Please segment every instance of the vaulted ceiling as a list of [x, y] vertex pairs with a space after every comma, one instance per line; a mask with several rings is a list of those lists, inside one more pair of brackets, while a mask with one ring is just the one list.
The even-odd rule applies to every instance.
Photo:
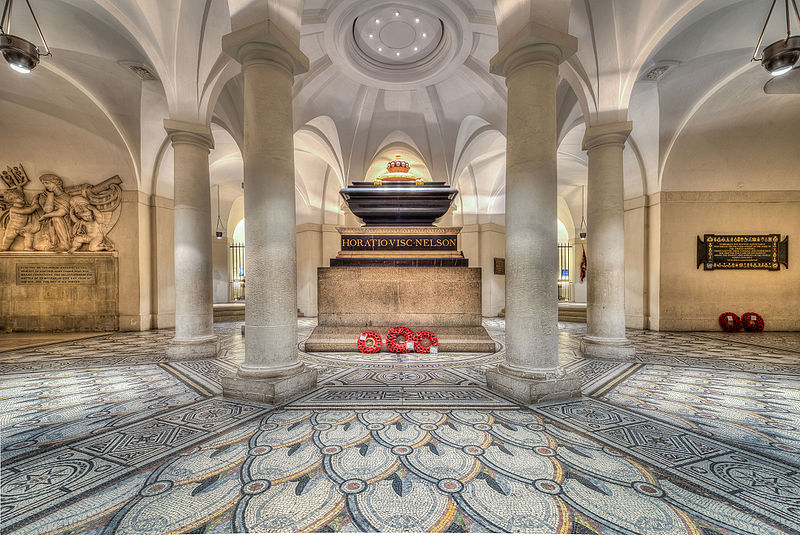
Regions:
[[[580, 187], [586, 181], [586, 158], [580, 147], [585, 123], [632, 120], [635, 126], [626, 154], [626, 199], [670, 189], [796, 189], [798, 177], [784, 144], [800, 135], [800, 68], [775, 81], [749, 58], [769, 6], [762, 0], [493, 0], [407, 0], [364, 2], [356, 0], [40, 0], [32, 2], [54, 53], [27, 78], [0, 67], [0, 165], [24, 160], [32, 177], [45, 172], [61, 172], [67, 180], [95, 180], [106, 174], [122, 174], [129, 188], [172, 197], [171, 152], [161, 121], [167, 117], [212, 124], [217, 146], [211, 157], [212, 182], [220, 185], [223, 211], [241, 194], [242, 86], [239, 66], [220, 51], [221, 36], [262, 17], [272, 17], [297, 38], [312, 67], [294, 82], [294, 109], [299, 221], [330, 222], [339, 209], [336, 191], [347, 181], [361, 178], [399, 153], [423, 172], [459, 185], [462, 193], [459, 209], [466, 223], [488, 221], [504, 212], [505, 80], [488, 72], [489, 60], [525, 19], [558, 27], [578, 38], [579, 52], [562, 65], [557, 97], [559, 129], [559, 193], [567, 202], [576, 221], [580, 220]], [[748, 154], [759, 153], [771, 166], [758, 182], [751, 178], [760, 171]], [[14, 32], [32, 36], [33, 25], [19, 14]], [[779, 16], [768, 28], [766, 44], [782, 36]]]

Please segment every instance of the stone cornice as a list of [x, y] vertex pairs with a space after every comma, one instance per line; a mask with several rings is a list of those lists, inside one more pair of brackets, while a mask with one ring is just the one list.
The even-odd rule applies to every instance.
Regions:
[[207, 125], [172, 119], [164, 119], [163, 124], [169, 138], [173, 145], [184, 144], [191, 144], [210, 151], [214, 146], [213, 136], [210, 127]]
[[403, 226], [396, 227], [382, 226], [358, 227], [344, 227], [340, 226], [336, 228], [340, 234], [355, 235], [406, 235], [410, 234], [429, 235], [448, 235], [457, 234], [461, 231], [462, 227], [425, 227]]
[[607, 145], [617, 145], [623, 148], [632, 130], [633, 126], [632, 122], [627, 121], [625, 122], [620, 122], [591, 125], [587, 128], [584, 136], [582, 149], [586, 151], [590, 151], [596, 148]]
[[791, 190], [789, 191], [673, 191], [659, 192], [649, 195], [624, 200], [625, 211], [636, 209], [644, 206], [649, 207], [661, 204], [695, 203], [800, 203], [800, 191]]
[[507, 42], [503, 47], [490, 61], [490, 72], [497, 75], [507, 77], [518, 67], [533, 63], [547, 64], [556, 68], [562, 62], [577, 52], [578, 43], [575, 37], [546, 26], [530, 21], [524, 28]]
[[296, 226], [296, 233], [309, 232], [318, 232], [318, 233], [322, 232], [322, 225], [317, 223], [303, 223]]
[[751, 203], [755, 202], [766, 203], [793, 203], [800, 202], [800, 190], [780, 191], [762, 191], [660, 191], [661, 203], [688, 203], [697, 202], [704, 203], [708, 202], [719, 203]]
[[226, 35], [222, 39], [222, 47], [225, 53], [241, 63], [244, 69], [251, 65], [267, 63], [280, 65], [292, 76], [307, 72], [309, 68], [309, 60], [296, 44], [278, 28], [273, 21], [266, 19]]

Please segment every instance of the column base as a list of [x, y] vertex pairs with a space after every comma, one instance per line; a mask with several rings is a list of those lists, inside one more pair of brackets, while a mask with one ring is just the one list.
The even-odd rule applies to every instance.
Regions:
[[631, 343], [627, 338], [604, 338], [588, 336], [584, 336], [581, 340], [580, 347], [584, 357], [591, 358], [618, 360], [631, 359], [635, 354], [635, 349]]
[[212, 359], [217, 357], [219, 348], [219, 343], [217, 335], [193, 339], [172, 339], [166, 349], [167, 356], [169, 361], [191, 360]]
[[281, 377], [260, 378], [252, 377], [242, 377], [238, 375], [222, 376], [221, 380], [224, 397], [253, 401], [275, 405], [280, 405], [301, 394], [316, 388], [317, 382], [317, 370], [303, 367], [299, 373]]
[[524, 378], [505, 373], [499, 367], [486, 372], [487, 387], [490, 389], [526, 405], [544, 402], [557, 401], [581, 397], [581, 383], [579, 377], [572, 375], [566, 375], [562, 377], [549, 379], [536, 379]]

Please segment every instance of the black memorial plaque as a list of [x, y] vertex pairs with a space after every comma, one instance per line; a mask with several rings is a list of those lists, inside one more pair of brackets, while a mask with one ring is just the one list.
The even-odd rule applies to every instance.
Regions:
[[703, 239], [697, 237], [697, 267], [703, 264], [704, 270], [727, 269], [754, 269], [778, 271], [782, 263], [788, 269], [788, 236], [781, 241], [781, 234], [755, 235], [722, 235], [706, 234]]
[[457, 251], [457, 234], [451, 235], [433, 235], [429, 236], [413, 235], [341, 235], [341, 251]]
[[494, 257], [494, 274], [499, 275], [505, 275], [505, 258], [498, 258]]

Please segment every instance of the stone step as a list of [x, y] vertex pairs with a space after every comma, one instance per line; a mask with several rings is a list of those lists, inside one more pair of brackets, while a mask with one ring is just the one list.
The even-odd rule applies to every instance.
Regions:
[[[305, 343], [305, 350], [309, 352], [358, 352], [357, 343], [361, 332], [365, 330], [374, 330], [378, 332], [384, 337], [390, 326], [354, 327], [342, 326], [330, 327], [318, 326]], [[465, 352], [488, 353], [496, 351], [499, 347], [489, 336], [485, 329], [481, 327], [443, 327], [430, 329], [438, 338], [440, 352]], [[423, 329], [409, 326], [414, 331]], [[381, 352], [386, 352], [385, 341]]]
[[585, 323], [586, 321], [586, 305], [579, 303], [565, 303], [563, 304], [559, 304], [558, 311], [558, 321], [566, 322]]
[[[213, 312], [214, 322], [222, 322], [245, 321], [245, 303], [222, 303], [222, 304], [213, 304]], [[297, 311], [297, 317], [304, 317], [304, 315], [299, 308]]]
[[245, 307], [244, 303], [224, 303], [222, 304], [216, 304], [213, 306], [214, 322], [221, 322], [244, 321], [245, 317]]

